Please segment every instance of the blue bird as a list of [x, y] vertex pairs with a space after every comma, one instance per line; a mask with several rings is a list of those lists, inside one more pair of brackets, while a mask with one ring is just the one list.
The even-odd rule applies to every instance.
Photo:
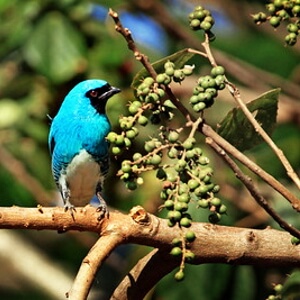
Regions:
[[66, 96], [56, 116], [52, 119], [48, 142], [50, 151], [52, 158], [52, 171], [55, 182], [62, 196], [64, 204], [65, 210], [70, 209], [72, 216], [76, 206], [83, 206], [89, 203], [95, 194], [100, 202], [99, 208], [106, 214], [106, 205], [101, 195], [102, 186], [104, 178], [108, 171], [109, 163], [109, 158], [108, 151], [109, 145], [106, 138], [111, 128], [105, 109], [108, 99], [115, 94], [120, 92], [120, 89], [109, 85], [105, 80], [86, 80], [76, 85]]

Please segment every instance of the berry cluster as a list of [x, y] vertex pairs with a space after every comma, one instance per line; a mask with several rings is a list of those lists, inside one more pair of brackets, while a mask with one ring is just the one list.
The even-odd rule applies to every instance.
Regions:
[[225, 88], [225, 68], [221, 66], [217, 66], [212, 68], [210, 75], [203, 76], [199, 78], [197, 86], [193, 89], [193, 94], [190, 99], [190, 104], [192, 105], [194, 112], [200, 112], [209, 107], [213, 105], [215, 99], [218, 95], [218, 90], [221, 90]]
[[266, 5], [267, 10], [268, 12], [268, 16], [266, 13], [260, 12], [252, 16], [256, 24], [264, 23], [268, 20], [271, 26], [276, 28], [280, 25], [282, 21], [287, 21], [289, 22], [286, 28], [288, 32], [285, 38], [286, 45], [292, 46], [296, 44], [297, 40], [300, 30], [300, 23], [299, 19], [300, 15], [300, 0], [273, 0], [273, 2]]
[[190, 27], [194, 30], [203, 30], [208, 33], [212, 28], [214, 24], [214, 20], [209, 10], [204, 9], [202, 6], [197, 6], [192, 13], [189, 14], [189, 19]]

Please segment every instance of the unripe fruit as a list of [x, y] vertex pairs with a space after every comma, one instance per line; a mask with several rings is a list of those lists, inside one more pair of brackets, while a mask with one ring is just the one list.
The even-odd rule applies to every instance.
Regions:
[[206, 108], [206, 104], [203, 102], [199, 102], [201, 103], [198, 103], [193, 106], [193, 110], [196, 112], [199, 112], [205, 109]]
[[184, 202], [176, 202], [174, 206], [174, 208], [177, 212], [178, 211], [182, 212], [187, 210], [188, 208], [188, 204]]
[[227, 208], [226, 205], [223, 204], [219, 207], [218, 212], [221, 214], [225, 214], [227, 212]]
[[192, 251], [188, 250], [188, 252], [187, 250], [184, 256], [185, 260], [185, 261], [190, 262], [194, 260], [195, 259], [195, 255]]
[[115, 146], [113, 147], [112, 148], [112, 152], [114, 155], [118, 155], [122, 153], [122, 151], [120, 147]]
[[167, 200], [164, 202], [164, 206], [169, 210], [173, 209], [174, 205], [174, 201], [172, 200]]
[[123, 161], [122, 164], [121, 170], [125, 173], [130, 173], [132, 170], [130, 163], [131, 162], [125, 161]]
[[194, 179], [191, 179], [188, 181], [188, 185], [191, 190], [195, 190], [198, 186], [199, 187], [200, 184], [198, 180]]
[[140, 101], [135, 101], [131, 103], [128, 109], [131, 114], [133, 114], [137, 113], [139, 109], [142, 105]]
[[108, 136], [107, 134], [107, 139], [110, 143], [114, 143], [116, 140], [118, 135], [114, 132], [109, 132]]
[[271, 26], [273, 26], [275, 28], [279, 26], [280, 24], [281, 19], [280, 17], [272, 16], [269, 21]]
[[175, 131], [170, 131], [169, 135], [168, 136], [168, 140], [172, 143], [178, 142], [177, 141], [179, 138], [179, 133]]
[[190, 27], [191, 26], [193, 30], [198, 30], [200, 28], [200, 24], [201, 24], [200, 20], [196, 19], [192, 19], [190, 23]]
[[189, 218], [185, 217], [183, 217], [180, 221], [180, 225], [184, 227], [190, 227], [191, 225], [191, 220]]
[[137, 153], [134, 154], [132, 158], [133, 158], [133, 161], [135, 161], [139, 160], [143, 157], [142, 154], [137, 152]]
[[171, 255], [176, 256], [180, 256], [182, 253], [182, 249], [179, 247], [173, 247], [170, 253]]
[[204, 31], [208, 31], [212, 28], [212, 24], [210, 22], [204, 21], [202, 22], [201, 22], [200, 26]]
[[196, 143], [196, 142], [195, 138], [191, 137], [189, 138], [187, 138], [182, 145], [183, 145], [183, 147], [187, 150], [189, 150], [193, 148], [195, 143]]
[[204, 208], [208, 208], [209, 204], [209, 201], [205, 199], [201, 199], [197, 201], [199, 202], [198, 203], [199, 207]]
[[184, 272], [180, 270], [181, 271], [179, 271], [176, 273], [175, 273], [174, 277], [176, 281], [182, 281], [183, 280], [185, 275], [184, 276]]
[[216, 206], [220, 206], [222, 204], [220, 199], [215, 197], [216, 198], [211, 199], [210, 201], [211, 205]]
[[178, 201], [182, 202], [187, 203], [190, 201], [190, 198], [188, 193], [184, 193], [178, 196]]
[[166, 78], [166, 74], [162, 73], [163, 74], [158, 74], [156, 78], [156, 82], [159, 83], [164, 83], [164, 82]]
[[224, 75], [225, 73], [225, 68], [222, 66], [215, 66], [217, 67], [213, 67], [211, 71], [211, 75], [215, 77], [217, 77], [219, 75]]
[[185, 239], [189, 242], [193, 242], [196, 238], [196, 236], [194, 232], [190, 230], [188, 230], [185, 234]]
[[175, 166], [175, 170], [178, 172], [182, 172], [186, 167], [187, 164], [185, 160], [181, 159], [180, 159]]
[[176, 246], [180, 246], [182, 242], [180, 238], [174, 238], [172, 241], [172, 245]]
[[159, 165], [161, 163], [162, 159], [160, 155], [156, 154], [154, 154], [151, 158], [151, 159], [150, 161], [152, 165]]
[[129, 130], [125, 132], [127, 133], [125, 133], [127, 138], [132, 139], [134, 139], [136, 136], [136, 131], [132, 129]]
[[169, 68], [165, 69], [165, 74], [167, 74], [169, 76], [173, 76], [174, 74], [174, 68]]
[[142, 115], [140, 117], [139, 115], [138, 122], [139, 124], [143, 126], [147, 125], [148, 122], [148, 118]]
[[145, 150], [148, 152], [149, 152], [153, 151], [156, 147], [155, 141], [151, 140], [149, 141], [147, 141], [144, 146]]

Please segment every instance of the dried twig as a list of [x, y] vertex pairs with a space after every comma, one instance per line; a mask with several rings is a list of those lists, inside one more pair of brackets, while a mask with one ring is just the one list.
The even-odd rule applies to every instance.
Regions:
[[217, 154], [221, 156], [234, 172], [237, 178], [242, 181], [245, 186], [256, 201], [260, 206], [264, 208], [267, 213], [278, 223], [280, 227], [291, 233], [294, 236], [300, 239], [300, 231], [288, 223], [282, 218], [277, 214], [275, 210], [271, 208], [271, 207], [263, 196], [259, 192], [253, 183], [251, 178], [243, 173], [237, 165], [219, 145], [210, 138], [206, 138], [206, 142], [215, 150]]

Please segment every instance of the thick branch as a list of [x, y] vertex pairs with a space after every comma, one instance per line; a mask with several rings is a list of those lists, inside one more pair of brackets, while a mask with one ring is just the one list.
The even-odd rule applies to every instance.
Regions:
[[[159, 218], [151, 214], [146, 213], [144, 209], [140, 207], [136, 207], [127, 215], [114, 211], [110, 212], [110, 218], [99, 221], [97, 220], [98, 214], [95, 208], [90, 206], [82, 208], [77, 208], [75, 215], [75, 220], [73, 220], [71, 214], [67, 212], [62, 208], [38, 208], [4, 207], [0, 208], [0, 228], [15, 229], [30, 229], [41, 230], [46, 229], [62, 231], [74, 230], [96, 232], [101, 234], [101, 236], [114, 235], [119, 235], [122, 243], [132, 243], [150, 246], [157, 248], [171, 248], [171, 243], [174, 238], [180, 236], [180, 229], [176, 227], [170, 228], [167, 224], [167, 220]], [[217, 263], [227, 263], [263, 265], [275, 266], [282, 265], [296, 267], [300, 267], [300, 246], [291, 245], [290, 241], [291, 237], [289, 233], [272, 229], [258, 230], [223, 226], [213, 225], [205, 223], [193, 223], [192, 229], [196, 234], [197, 238], [191, 248], [196, 255], [194, 264], [214, 262]]]
[[171, 258], [167, 251], [155, 249], [149, 253], [149, 254], [142, 258], [126, 276], [115, 290], [113, 294], [110, 299], [113, 300], [124, 300], [133, 299], [135, 300], [144, 299], [144, 298], [149, 290], [166, 275], [179, 265], [180, 262], [175, 260]]

